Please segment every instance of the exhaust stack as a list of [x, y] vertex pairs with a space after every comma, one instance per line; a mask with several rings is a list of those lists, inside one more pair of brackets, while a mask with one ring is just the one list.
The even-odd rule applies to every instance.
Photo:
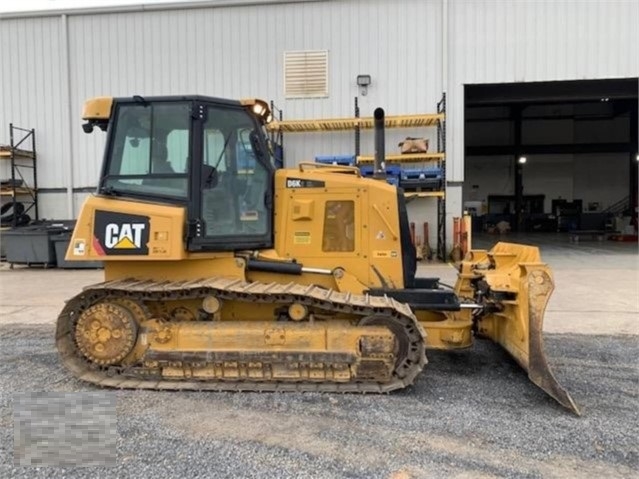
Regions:
[[374, 178], [386, 180], [385, 155], [385, 131], [384, 127], [385, 117], [385, 113], [383, 108], [379, 107], [374, 110], [374, 138], [375, 146], [374, 169]]

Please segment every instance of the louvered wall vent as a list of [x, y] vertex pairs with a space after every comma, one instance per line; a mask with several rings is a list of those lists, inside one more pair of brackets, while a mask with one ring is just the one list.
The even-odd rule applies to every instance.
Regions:
[[284, 53], [284, 62], [285, 96], [287, 99], [298, 98], [317, 98], [328, 97], [328, 50], [313, 50], [311, 51], [290, 51]]

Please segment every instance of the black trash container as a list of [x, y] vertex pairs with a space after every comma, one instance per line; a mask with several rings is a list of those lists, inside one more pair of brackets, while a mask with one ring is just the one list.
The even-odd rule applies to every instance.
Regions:
[[56, 255], [54, 246], [51, 237], [68, 230], [62, 225], [55, 225], [51, 223], [41, 223], [11, 229], [3, 232], [3, 238], [6, 254], [6, 261], [11, 264], [41, 265], [47, 267], [56, 265]]

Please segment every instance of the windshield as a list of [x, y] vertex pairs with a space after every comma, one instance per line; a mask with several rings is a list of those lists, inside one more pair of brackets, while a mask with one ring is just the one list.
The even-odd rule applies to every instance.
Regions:
[[165, 102], [157, 103], [123, 104], [118, 107], [113, 136], [113, 143], [108, 160], [108, 169], [103, 185], [103, 191], [110, 191], [133, 193], [145, 195], [173, 197], [187, 199], [188, 187], [190, 112], [190, 103]]

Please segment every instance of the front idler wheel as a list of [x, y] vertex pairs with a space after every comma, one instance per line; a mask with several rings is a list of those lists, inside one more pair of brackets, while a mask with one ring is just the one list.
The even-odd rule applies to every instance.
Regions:
[[395, 337], [395, 344], [394, 355], [396, 359], [395, 364], [395, 369], [398, 374], [401, 372], [403, 366], [409, 355], [410, 339], [404, 326], [395, 317], [379, 314], [375, 314], [373, 315], [362, 318], [359, 323], [360, 326], [382, 326], [386, 327], [392, 332]]

